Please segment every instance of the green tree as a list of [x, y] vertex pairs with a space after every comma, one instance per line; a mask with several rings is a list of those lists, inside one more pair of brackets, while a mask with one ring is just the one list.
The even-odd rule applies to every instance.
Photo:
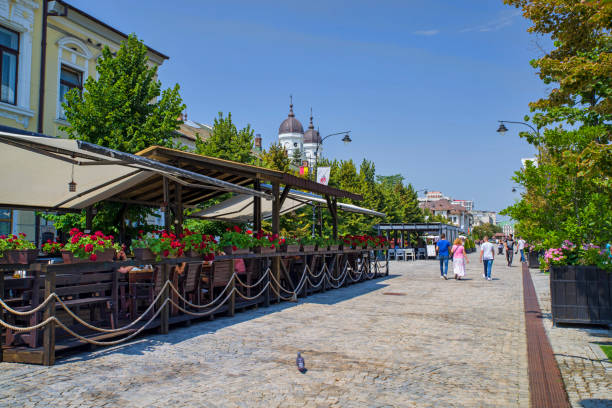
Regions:
[[302, 153], [300, 149], [299, 148], [295, 148], [297, 149], [294, 149], [292, 154], [291, 163], [292, 164], [295, 166], [301, 166], [302, 162]]
[[489, 223], [486, 223], [473, 227], [471, 235], [475, 239], [480, 240], [484, 238], [484, 236], [492, 237], [494, 234], [502, 232], [502, 228], [498, 225]]
[[121, 45], [115, 57], [106, 46], [97, 64], [98, 78], [88, 77], [84, 85], [84, 93], [74, 88], [66, 94], [67, 103], [62, 103], [66, 118], [70, 125], [61, 127], [71, 138], [82, 140], [121, 151], [135, 153], [151, 145], [173, 146], [174, 132], [182, 122], [178, 120], [180, 113], [185, 107], [179, 94], [179, 84], [161, 92], [161, 83], [156, 79], [158, 67], [148, 65], [147, 47], [133, 33]]
[[612, 240], [612, 159], [610, 159], [612, 134], [612, 3], [607, 1], [546, 0], [505, 0], [505, 3], [521, 8], [524, 16], [532, 20], [531, 32], [550, 36], [554, 41], [554, 48], [544, 56], [531, 62], [542, 80], [552, 89], [548, 96], [530, 104], [533, 115], [529, 118], [541, 131], [537, 134], [522, 132], [521, 136], [538, 148], [538, 162], [515, 173], [514, 180], [526, 188], [521, 200], [502, 212], [518, 221], [516, 228], [532, 242], [540, 242], [546, 246], [558, 246], [563, 239], [570, 239], [576, 242], [591, 242], [602, 243]]
[[[106, 46], [97, 64], [98, 78], [90, 77], [85, 81], [83, 94], [75, 88], [66, 94], [67, 103], [62, 104], [67, 120], [71, 125], [62, 127], [73, 139], [83, 140], [114, 149], [131, 153], [137, 152], [152, 145], [173, 146], [174, 132], [182, 122], [178, 120], [179, 114], [185, 108], [180, 97], [178, 83], [174, 88], [161, 91], [161, 83], [156, 79], [157, 67], [148, 65], [146, 46], [134, 35], [130, 35], [121, 45], [115, 57]], [[121, 236], [121, 240], [135, 230], [143, 228], [147, 217], [152, 214], [152, 210], [142, 207], [116, 203], [102, 202], [95, 205], [96, 213], [92, 222], [93, 229]], [[66, 231], [72, 227], [85, 228], [85, 211], [79, 213], [69, 214], [40, 214], [43, 218], [53, 221], [56, 229]]]
[[278, 143], [274, 143], [270, 145], [268, 150], [262, 153], [262, 158], [264, 167], [285, 172], [289, 171], [291, 166], [291, 162], [288, 156], [287, 152], [285, 148], [282, 144]]
[[206, 140], [196, 139], [196, 153], [208, 156], [250, 164], [254, 161], [253, 151], [254, 132], [249, 125], [239, 131], [236, 126], [232, 121], [232, 116], [230, 112], [225, 119], [223, 113], [219, 112], [218, 118], [215, 118], [212, 133]]

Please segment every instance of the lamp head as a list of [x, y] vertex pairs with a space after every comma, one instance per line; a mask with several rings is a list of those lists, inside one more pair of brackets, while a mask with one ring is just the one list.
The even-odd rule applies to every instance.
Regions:
[[348, 144], [348, 143], [352, 142], [352, 141], [348, 133], [343, 137], [342, 142], [343, 140], [344, 144]]
[[497, 132], [501, 134], [503, 136], [508, 130], [505, 126], [503, 122], [501, 122], [499, 128], [498, 127]]

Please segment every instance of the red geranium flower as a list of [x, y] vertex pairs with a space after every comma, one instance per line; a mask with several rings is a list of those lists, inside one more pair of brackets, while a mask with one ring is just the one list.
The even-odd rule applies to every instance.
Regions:
[[95, 254], [91, 254], [89, 258], [92, 261], [96, 261], [97, 259], [97, 255]]

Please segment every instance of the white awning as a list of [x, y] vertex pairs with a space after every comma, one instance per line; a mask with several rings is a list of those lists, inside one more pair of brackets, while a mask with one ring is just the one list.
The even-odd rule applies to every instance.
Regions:
[[[27, 207], [46, 209], [81, 209], [145, 182], [152, 177], [162, 175], [191, 188], [199, 188], [226, 191], [271, 199], [268, 194], [172, 166], [147, 158], [113, 150], [83, 141], [57, 138], [40, 135], [25, 135], [0, 131], [0, 206]], [[76, 191], [70, 193], [68, 185], [73, 180], [76, 184]]]
[[[253, 197], [245, 195], [236, 195], [218, 204], [198, 212], [192, 213], [189, 217], [221, 220], [233, 222], [248, 222], [253, 220]], [[314, 194], [290, 189], [280, 211], [281, 215], [298, 209], [313, 202], [320, 204], [327, 204], [326, 199], [320, 196]], [[363, 214], [375, 217], [386, 217], [386, 214], [354, 205], [345, 203], [337, 202], [338, 209], [343, 211]], [[261, 208], [263, 218], [271, 218], [272, 210], [272, 201], [262, 201]], [[265, 184], [260, 187], [265, 190], [271, 190], [271, 186]]]

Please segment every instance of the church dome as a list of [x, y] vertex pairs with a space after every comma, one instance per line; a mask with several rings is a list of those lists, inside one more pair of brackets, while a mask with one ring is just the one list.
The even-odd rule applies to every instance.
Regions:
[[281, 134], [292, 133], [304, 134], [303, 127], [299, 120], [296, 119], [293, 110], [293, 105], [291, 102], [290, 107], [290, 111], [288, 116], [280, 125], [278, 134], [281, 135]]
[[320, 135], [318, 131], [314, 129], [313, 121], [312, 112], [311, 112], [309, 128], [308, 129], [305, 133], [304, 136], [304, 144], [321, 144], [321, 139]]

